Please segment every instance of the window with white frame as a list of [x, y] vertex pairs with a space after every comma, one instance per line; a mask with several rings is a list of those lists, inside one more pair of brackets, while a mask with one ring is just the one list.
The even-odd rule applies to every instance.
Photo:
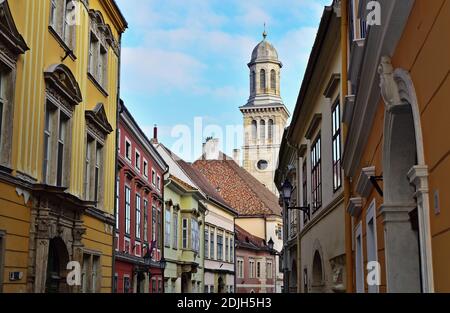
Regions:
[[[369, 208], [367, 212], [366, 219], [366, 227], [367, 239], [366, 237], [367, 245], [367, 262], [378, 262], [377, 243], [376, 207], [376, 203], [374, 199]], [[379, 291], [378, 286], [374, 285], [368, 285], [368, 293], [378, 293]]]
[[210, 258], [212, 259], [216, 259], [215, 252], [215, 229], [212, 227], [210, 227]]
[[156, 185], [158, 190], [161, 190], [161, 178], [158, 174], [157, 178], [157, 182]]
[[312, 145], [311, 150], [311, 162], [312, 170], [311, 170], [312, 204], [313, 213], [319, 209], [322, 205], [322, 184], [321, 153], [321, 138], [319, 134]]
[[139, 257], [141, 256], [142, 252], [141, 247], [141, 243], [139, 242], [135, 242], [135, 255]]
[[125, 142], [125, 156], [128, 161], [131, 162], [131, 158], [132, 148], [131, 143], [126, 137]]
[[261, 278], [261, 261], [257, 261], [256, 264], [256, 276], [257, 278]]
[[125, 188], [125, 233], [129, 235], [131, 230], [131, 190], [127, 185]]
[[182, 221], [182, 247], [183, 249], [187, 249], [188, 247], [188, 220], [187, 218], [183, 218]]
[[85, 184], [85, 199], [91, 201], [97, 201], [97, 207], [100, 207], [102, 203], [103, 195], [102, 191], [103, 187], [102, 173], [103, 165], [103, 148], [102, 144], [91, 135], [87, 133], [86, 146], [85, 169]]
[[49, 101], [48, 101], [46, 106], [44, 132], [43, 180], [45, 184], [60, 186], [69, 186], [70, 164], [70, 148], [69, 144], [71, 135], [70, 119], [67, 112], [64, 112], [62, 108]]
[[131, 243], [130, 238], [124, 237], [124, 253], [129, 254], [131, 253]]
[[364, 266], [363, 247], [362, 226], [361, 222], [360, 222], [356, 230], [355, 252], [356, 280], [356, 292], [359, 293], [364, 293], [365, 286], [364, 285], [365, 280], [364, 277]]
[[144, 219], [143, 223], [144, 241], [147, 242], [148, 242], [148, 218], [149, 214], [148, 209], [149, 211], [148, 204], [148, 200], [146, 199], [144, 199]]
[[120, 154], [121, 148], [121, 133], [120, 129], [117, 129], [117, 149]]
[[123, 282], [123, 287], [124, 293], [130, 293], [131, 291], [131, 281], [129, 276], [128, 275], [124, 275]]
[[93, 78], [100, 88], [101, 86], [102, 91], [107, 89], [108, 63], [108, 50], [109, 46], [113, 46], [112, 44], [115, 40], [108, 25], [104, 24], [103, 18], [99, 16], [97, 12], [90, 10], [90, 32], [89, 55], [89, 64], [88, 71], [90, 78]]
[[178, 249], [178, 214], [174, 209], [173, 216], [173, 243], [172, 247], [175, 249]]
[[229, 238], [228, 234], [225, 234], [226, 238], [225, 239], [225, 260], [226, 262], [230, 262], [230, 255], [229, 251], [230, 253], [229, 246]]
[[209, 252], [209, 226], [207, 225], [205, 225], [204, 232], [204, 244], [205, 254], [205, 258], [209, 258], [210, 257]]
[[217, 260], [223, 261], [223, 232], [222, 230], [218, 230], [217, 233]]
[[255, 260], [253, 259], [249, 259], [249, 278], [255, 278]]
[[84, 253], [83, 257], [82, 276], [82, 293], [97, 293], [100, 291], [101, 283], [101, 269], [100, 256], [95, 254], [88, 253]]
[[234, 248], [235, 250], [234, 243], [234, 234], [231, 234], [230, 241], [230, 262], [234, 263]]
[[140, 153], [136, 148], [135, 153], [135, 167], [140, 173], [141, 165], [141, 157]]
[[333, 173], [333, 191], [337, 191], [342, 185], [341, 159], [341, 122], [340, 103], [338, 98], [333, 106], [332, 113], [332, 141]]
[[148, 162], [145, 158], [143, 161], [143, 173], [144, 177], [148, 178]]
[[155, 206], [152, 206], [152, 242], [157, 240], [157, 210]]
[[154, 186], [156, 185], [156, 173], [154, 169], [152, 169], [152, 172], [151, 181]]
[[165, 236], [164, 240], [165, 242], [165, 246], [170, 247], [171, 241], [170, 234], [171, 236], [171, 216], [172, 218], [170, 207], [168, 205], [165, 211]]
[[198, 221], [194, 218], [192, 218], [191, 221], [191, 227], [192, 241], [191, 245], [193, 250], [198, 253], [200, 252], [200, 245], [199, 226]]
[[244, 278], [244, 260], [242, 258], [238, 258], [237, 261], [237, 274], [238, 278]]
[[267, 272], [266, 276], [268, 279], [272, 279], [273, 277], [273, 265], [272, 260], [267, 260], [266, 266], [266, 270]]
[[136, 239], [140, 239], [141, 237], [141, 197], [140, 195], [136, 193], [135, 202], [136, 223], [135, 228], [135, 233]]
[[56, 33], [60, 39], [66, 45], [68, 49], [73, 50], [75, 46], [75, 32], [76, 26], [76, 2], [72, 0], [51, 0], [50, 9], [50, 26], [54, 33]]

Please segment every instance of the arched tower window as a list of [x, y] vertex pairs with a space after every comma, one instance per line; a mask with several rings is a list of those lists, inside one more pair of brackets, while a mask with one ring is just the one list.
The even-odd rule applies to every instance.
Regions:
[[256, 120], [253, 120], [251, 125], [252, 139], [255, 140], [257, 139], [257, 124]]
[[273, 140], [274, 126], [274, 121], [271, 119], [269, 119], [268, 124], [268, 138], [269, 140]]
[[276, 72], [273, 68], [271, 71], [271, 90], [274, 92], [276, 92]]
[[266, 71], [263, 69], [261, 69], [260, 74], [260, 87], [261, 91], [263, 91], [264, 92], [266, 88]]
[[253, 94], [256, 90], [256, 75], [255, 71], [252, 71], [251, 74], [251, 92], [253, 92]]
[[260, 139], [263, 140], [265, 139], [266, 135], [266, 127], [265, 129], [266, 124], [264, 120], [261, 120], [260, 123]]

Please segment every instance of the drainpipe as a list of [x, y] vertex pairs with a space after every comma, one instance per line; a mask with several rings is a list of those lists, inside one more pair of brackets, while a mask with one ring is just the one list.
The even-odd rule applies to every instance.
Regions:
[[[345, 225], [345, 243], [346, 265], [346, 289], [347, 293], [353, 293], [353, 267], [352, 244], [352, 220], [350, 214], [346, 211], [349, 201], [351, 193], [351, 187], [350, 178], [345, 173], [344, 182], [344, 203]], [[347, 76], [348, 66], [348, 44], [347, 40], [348, 36], [348, 0], [341, 0], [341, 58], [342, 56], [341, 65], [341, 100], [342, 108], [345, 104], [345, 99], [348, 94], [348, 80]], [[346, 124], [342, 122], [342, 129], [343, 145], [345, 144], [347, 136], [348, 128]]]
[[[115, 172], [114, 193], [116, 197], [117, 188], [118, 170], [118, 149], [117, 151], [118, 143], [118, 139], [119, 141], [117, 129], [119, 128], [119, 122], [121, 110], [119, 110], [120, 104], [120, 91], [121, 69], [121, 56], [122, 38], [122, 34], [119, 34], [119, 46], [118, 69], [118, 80], [117, 84], [116, 115], [116, 134], [115, 157]], [[115, 253], [116, 253], [114, 244], [115, 240], [115, 235], [117, 230], [114, 224], [113, 238], [112, 253], [112, 293], [114, 288], [115, 270]], [[114, 217], [116, 218], [117, 214], [117, 210], [120, 210], [117, 206], [117, 202], [114, 198]], [[116, 220], [116, 225], [118, 222]]]

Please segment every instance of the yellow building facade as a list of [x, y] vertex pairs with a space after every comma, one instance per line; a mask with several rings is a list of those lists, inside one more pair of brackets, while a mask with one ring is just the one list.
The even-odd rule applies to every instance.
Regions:
[[[0, 83], [0, 132], [0, 292], [110, 292], [112, 283], [116, 138], [115, 133], [118, 101], [121, 34], [125, 31], [127, 24], [114, 0], [37, 0], [2, 0], [0, 4]], [[76, 260], [80, 266], [72, 265], [69, 269], [79, 269], [81, 281], [66, 282], [67, 263]]]

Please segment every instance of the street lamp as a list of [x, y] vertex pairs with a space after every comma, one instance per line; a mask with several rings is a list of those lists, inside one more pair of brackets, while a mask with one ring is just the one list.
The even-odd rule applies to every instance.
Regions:
[[292, 194], [293, 187], [289, 180], [287, 179], [283, 182], [282, 189], [282, 196], [285, 202], [287, 210], [299, 210], [306, 214], [308, 216], [308, 220], [310, 217], [310, 205], [297, 207], [290, 207], [289, 205]]

